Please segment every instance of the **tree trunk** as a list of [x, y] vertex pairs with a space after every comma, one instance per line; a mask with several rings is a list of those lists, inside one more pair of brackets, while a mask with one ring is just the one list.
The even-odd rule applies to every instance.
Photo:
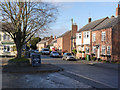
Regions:
[[16, 44], [17, 52], [17, 58], [21, 58], [22, 52], [22, 46]]
[[22, 36], [21, 32], [17, 32], [16, 34], [15, 45], [16, 43], [17, 53], [17, 58], [21, 58], [22, 52], [23, 43], [21, 42]]

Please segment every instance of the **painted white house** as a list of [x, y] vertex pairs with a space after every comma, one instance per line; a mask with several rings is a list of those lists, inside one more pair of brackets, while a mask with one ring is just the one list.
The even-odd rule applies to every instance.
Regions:
[[16, 47], [13, 40], [12, 41], [12, 37], [11, 39], [10, 36], [5, 33], [6, 32], [0, 31], [0, 56], [15, 56], [17, 54], [16, 49]]

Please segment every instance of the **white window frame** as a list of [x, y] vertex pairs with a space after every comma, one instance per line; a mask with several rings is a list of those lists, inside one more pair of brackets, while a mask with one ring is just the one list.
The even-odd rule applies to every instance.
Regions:
[[82, 34], [80, 32], [78, 35], [78, 39], [81, 39], [82, 38]]
[[96, 46], [93, 46], [92, 51], [92, 53], [96, 54]]
[[84, 32], [84, 38], [86, 38], [86, 32]]
[[106, 39], [106, 32], [102, 32], [101, 35], [101, 41], [105, 41]]
[[86, 32], [86, 38], [89, 38], [89, 32]]
[[92, 35], [93, 42], [97, 41], [96, 40], [96, 34], [95, 33], [93, 34]]
[[106, 50], [106, 47], [104, 46], [102, 46], [101, 49], [101, 54], [104, 55], [105, 55], [106, 51], [105, 53]]
[[107, 55], [111, 55], [111, 46], [107, 46]]

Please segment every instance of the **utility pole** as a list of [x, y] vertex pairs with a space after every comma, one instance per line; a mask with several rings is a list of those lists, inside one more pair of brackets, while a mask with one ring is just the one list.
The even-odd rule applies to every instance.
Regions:
[[72, 27], [71, 32], [71, 54], [72, 52], [72, 44], [73, 32], [72, 31], [73, 27], [72, 29], [73, 23], [73, 17], [71, 20], [72, 24], [71, 29]]

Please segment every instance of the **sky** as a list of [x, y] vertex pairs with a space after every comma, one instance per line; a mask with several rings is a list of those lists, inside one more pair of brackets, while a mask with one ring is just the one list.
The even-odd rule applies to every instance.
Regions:
[[91, 17], [92, 19], [92, 21], [103, 18], [109, 16], [107, 17], [111, 17], [113, 14], [115, 17], [116, 11], [116, 9], [118, 5], [118, 2], [58, 2], [54, 4], [57, 5], [58, 5], [59, 15], [58, 13], [57, 19], [55, 23], [51, 24], [50, 29], [49, 28], [48, 33], [45, 33], [44, 36], [48, 36], [52, 35], [55, 36], [59, 36], [69, 30], [71, 30], [71, 26], [72, 24], [71, 20], [73, 17], [73, 23], [76, 23], [78, 26], [78, 30], [84, 26], [84, 25], [88, 24], [88, 18]]

